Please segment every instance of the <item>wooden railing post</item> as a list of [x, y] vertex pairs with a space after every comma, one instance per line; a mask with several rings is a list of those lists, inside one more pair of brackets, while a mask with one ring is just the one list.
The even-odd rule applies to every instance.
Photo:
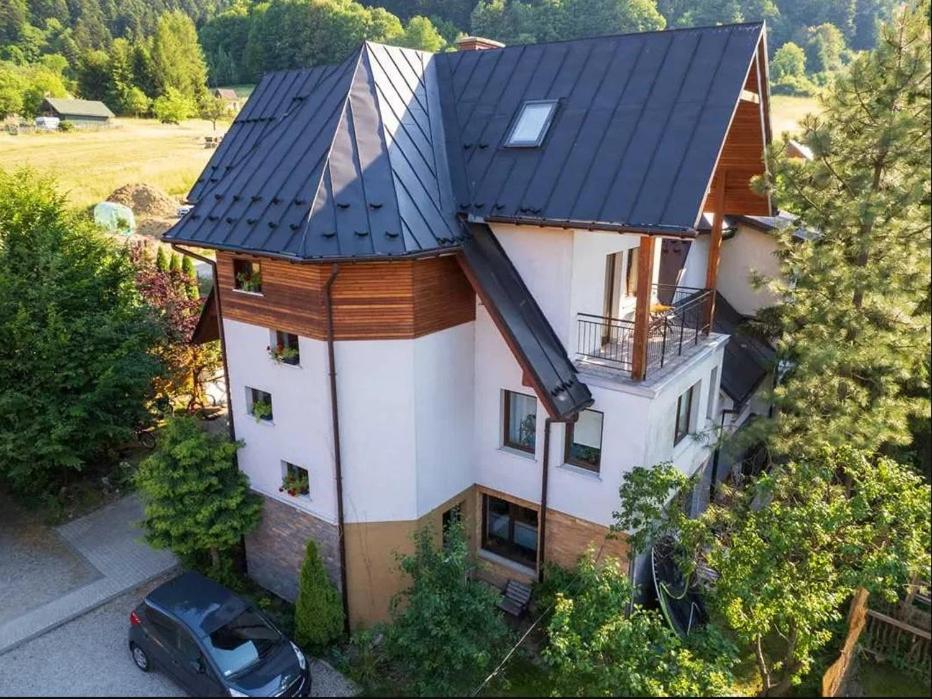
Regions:
[[723, 232], [724, 209], [727, 171], [723, 171], [719, 173], [713, 186], [715, 191], [712, 227], [708, 252], [706, 282], [705, 287], [713, 292], [706, 306], [705, 321], [704, 325], [711, 333], [715, 307], [715, 294]]
[[640, 244], [638, 252], [638, 260], [636, 302], [632, 365], [632, 379], [637, 380], [642, 380], [646, 377], [647, 367], [647, 357], [654, 264], [655, 238], [649, 235], [640, 237]]

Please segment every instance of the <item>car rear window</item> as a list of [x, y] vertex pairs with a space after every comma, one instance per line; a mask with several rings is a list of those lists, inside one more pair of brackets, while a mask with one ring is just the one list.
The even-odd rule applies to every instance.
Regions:
[[243, 672], [254, 665], [282, 641], [282, 635], [254, 610], [246, 610], [230, 621], [209, 634], [204, 640], [208, 651], [225, 678]]

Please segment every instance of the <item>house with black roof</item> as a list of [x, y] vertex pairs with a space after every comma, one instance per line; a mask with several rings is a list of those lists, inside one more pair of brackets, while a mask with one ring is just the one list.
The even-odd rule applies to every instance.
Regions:
[[[729, 340], [717, 319], [720, 253], [730, 217], [772, 215], [770, 201], [750, 188], [751, 178], [765, 173], [764, 150], [770, 139], [765, 26], [761, 24], [741, 24], [504, 47], [470, 36], [457, 52], [435, 54], [366, 42], [341, 64], [268, 74], [261, 80], [188, 196], [193, 207], [164, 237], [180, 251], [214, 250], [215, 285], [196, 333], [196, 340], [220, 339], [226, 361], [231, 430], [243, 443], [237, 462], [266, 504], [262, 525], [246, 542], [249, 571], [259, 582], [285, 597], [294, 597], [306, 540], [314, 539], [356, 627], [385, 618], [389, 599], [401, 587], [393, 553], [410, 549], [412, 531], [431, 524], [440, 540], [445, 524], [461, 518], [490, 581], [537, 581], [548, 561], [570, 566], [591, 543], [630, 565], [625, 537], [605, 540], [624, 472], [668, 460], [690, 475], [709, 468], [711, 433], [719, 422]], [[704, 254], [686, 257], [683, 250], [701, 239]]]

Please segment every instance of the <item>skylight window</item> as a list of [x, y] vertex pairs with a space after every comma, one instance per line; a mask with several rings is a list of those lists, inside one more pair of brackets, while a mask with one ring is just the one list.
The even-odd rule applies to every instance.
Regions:
[[505, 144], [509, 147], [539, 147], [543, 141], [552, 120], [557, 104], [557, 100], [542, 100], [540, 101], [526, 101], [522, 106]]

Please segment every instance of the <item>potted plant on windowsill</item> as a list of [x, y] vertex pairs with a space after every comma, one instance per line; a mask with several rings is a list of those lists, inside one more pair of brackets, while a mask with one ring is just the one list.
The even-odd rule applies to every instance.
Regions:
[[257, 293], [261, 291], [261, 274], [258, 273], [250, 274], [243, 272], [236, 276], [239, 290], [253, 293]]
[[272, 418], [272, 406], [270, 402], [260, 400], [254, 402], [252, 408], [252, 414], [257, 422], [264, 421], [270, 421]]
[[284, 492], [293, 497], [301, 496], [309, 494], [309, 483], [307, 475], [299, 475], [287, 474], [283, 477], [281, 486], [278, 492]]
[[274, 361], [279, 364], [283, 363], [292, 365], [296, 365], [299, 354], [299, 350], [294, 347], [288, 347], [281, 343], [276, 345], [267, 347], [269, 354]]

